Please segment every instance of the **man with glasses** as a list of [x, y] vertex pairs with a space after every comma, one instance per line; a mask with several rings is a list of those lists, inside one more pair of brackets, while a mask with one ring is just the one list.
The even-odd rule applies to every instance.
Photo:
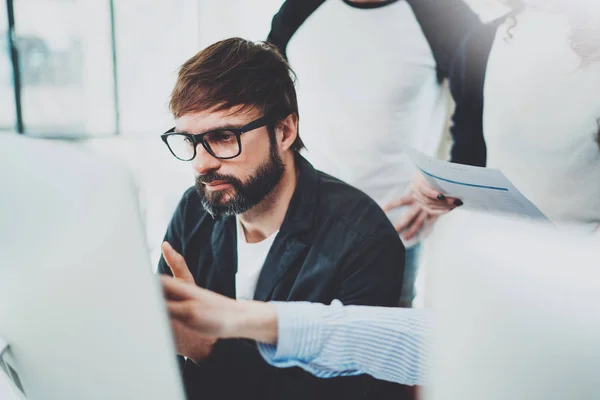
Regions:
[[[395, 306], [402, 286], [404, 248], [392, 225], [377, 204], [362, 192], [313, 168], [298, 152], [304, 147], [298, 133], [298, 108], [291, 68], [274, 47], [235, 38], [219, 42], [198, 53], [181, 67], [169, 104], [177, 125], [161, 137], [176, 158], [190, 163], [196, 175], [195, 185], [184, 194], [167, 231], [159, 271], [238, 300], [332, 302], [335, 298], [345, 304], [384, 306]], [[369, 398], [373, 378], [362, 376], [321, 380], [300, 369], [280, 370], [266, 364], [253, 343], [235, 339], [208, 341], [173, 319], [172, 324], [181, 361], [188, 399], [260, 398], [265, 399], [350, 399]]]

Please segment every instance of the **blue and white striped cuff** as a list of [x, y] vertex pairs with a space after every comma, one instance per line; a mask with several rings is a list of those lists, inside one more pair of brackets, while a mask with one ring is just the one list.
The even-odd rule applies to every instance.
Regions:
[[277, 306], [278, 324], [278, 345], [271, 345], [259, 344], [259, 350], [264, 358], [272, 364], [281, 367], [298, 365], [297, 361], [309, 362], [318, 355], [328, 333], [327, 326], [324, 322], [334, 314], [339, 313], [343, 308], [342, 302], [334, 301], [331, 306], [305, 302], [272, 302]]

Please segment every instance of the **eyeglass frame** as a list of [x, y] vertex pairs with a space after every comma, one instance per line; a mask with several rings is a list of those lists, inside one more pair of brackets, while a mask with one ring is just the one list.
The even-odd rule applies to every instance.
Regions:
[[[175, 132], [175, 126], [161, 135], [161, 139], [167, 146], [172, 155], [179, 160], [184, 162], [191, 161], [197, 156], [197, 147], [200, 143], [208, 153], [217, 159], [226, 160], [238, 157], [242, 151], [242, 145], [240, 136], [244, 133], [252, 131], [267, 125], [273, 121], [269, 116], [263, 115], [263, 116], [238, 128], [221, 128], [212, 130], [197, 134]], [[235, 135], [238, 145], [238, 153], [235, 155], [227, 157], [221, 157], [217, 156], [207, 143], [204, 141], [204, 137], [209, 134], [222, 131], [230, 132]], [[178, 157], [171, 148], [168, 142], [168, 137], [176, 135], [189, 137], [193, 144], [194, 154], [190, 159], [185, 160]]]

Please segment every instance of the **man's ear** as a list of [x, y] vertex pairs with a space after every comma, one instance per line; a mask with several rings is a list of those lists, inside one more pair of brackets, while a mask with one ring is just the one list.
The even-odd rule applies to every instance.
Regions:
[[277, 123], [276, 128], [276, 135], [278, 142], [281, 151], [285, 151], [289, 149], [295, 141], [297, 137], [298, 133], [298, 117], [294, 112], [282, 120]]

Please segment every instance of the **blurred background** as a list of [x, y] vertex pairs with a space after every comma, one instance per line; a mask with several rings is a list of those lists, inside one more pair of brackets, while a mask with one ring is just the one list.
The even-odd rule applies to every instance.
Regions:
[[[138, 188], [153, 266], [160, 255], [158, 247], [181, 193], [193, 183], [190, 168], [170, 156], [158, 136], [172, 126], [172, 118], [167, 107], [169, 95], [176, 78], [177, 68], [199, 50], [223, 38], [238, 36], [254, 40], [264, 40], [269, 32], [272, 18], [282, 4], [283, 0], [219, 0], [158, 0], [151, 2], [136, 0], [7, 0], [0, 8], [0, 132], [64, 140], [118, 157], [132, 168]], [[497, 0], [469, 0], [469, 4], [486, 21], [505, 13], [505, 9]], [[443, 156], [447, 151], [447, 140], [439, 151]]]
[[[222, 38], [239, 36], [255, 40], [264, 40], [269, 32], [271, 20], [281, 4], [282, 0], [224, 0], [217, 2], [205, 0], [182, 0], [145, 2], [140, 0], [7, 0], [0, 10], [0, 129], [38, 136], [86, 139], [119, 135], [140, 136], [158, 132], [170, 123], [170, 116], [166, 107], [168, 96], [174, 82], [177, 66], [201, 49]], [[503, 8], [494, 0], [469, 0], [484, 20], [500, 15]], [[11, 41], [17, 51], [11, 54]]]

